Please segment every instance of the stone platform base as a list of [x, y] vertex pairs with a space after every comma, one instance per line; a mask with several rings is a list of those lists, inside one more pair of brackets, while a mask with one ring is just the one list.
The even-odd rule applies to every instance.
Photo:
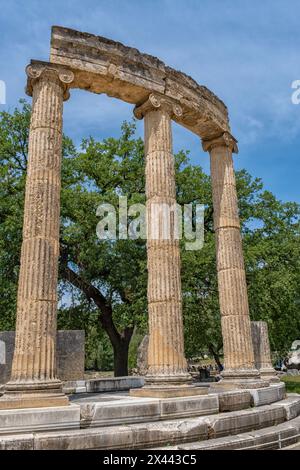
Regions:
[[257, 390], [209, 391], [207, 395], [173, 398], [152, 398], [134, 397], [125, 392], [95, 394], [87, 393], [70, 396], [71, 404], [66, 407], [16, 410], [0, 410], [0, 449], [142, 449], [149, 448], [158, 449], [166, 447], [188, 445], [204, 448], [211, 446], [214, 440], [223, 438], [230, 442], [236, 442], [240, 433], [259, 433], [273, 426], [277, 427], [297, 418], [300, 414], [300, 395], [292, 394], [285, 398], [285, 385], [281, 383]]
[[270, 386], [270, 382], [263, 380], [252, 381], [252, 380], [247, 381], [243, 381], [226, 379], [223, 379], [218, 382], [214, 383], [214, 387], [219, 387], [221, 391], [222, 390], [235, 390], [239, 389], [243, 390], [248, 389], [255, 389], [266, 388]]
[[280, 381], [280, 379], [277, 374], [274, 368], [260, 368], [260, 375], [262, 380], [265, 380], [271, 383], [279, 383]]
[[143, 386], [145, 387], [130, 390], [130, 396], [137, 397], [169, 398], [186, 397], [196, 396], [201, 395], [205, 395], [208, 393], [209, 387], [203, 386], [195, 386], [191, 385], [183, 386], [171, 386], [167, 387], [161, 386], [147, 386]]
[[[246, 410], [194, 417], [159, 421], [148, 421], [141, 423], [122, 425], [110, 425], [100, 428], [91, 428], [55, 431], [50, 431], [0, 436], [0, 449], [27, 449], [46, 450], [107, 449], [111, 450], [118, 449], [169, 449], [176, 448], [185, 449], [206, 448], [212, 448], [214, 442], [219, 443], [218, 439], [226, 439], [227, 445], [231, 442], [241, 441], [240, 435], [247, 432], [257, 436], [261, 433], [267, 432], [268, 428], [275, 427], [270, 431], [278, 430], [279, 426], [288, 425], [289, 421], [295, 420], [300, 413], [300, 395], [293, 395], [279, 403]], [[293, 435], [297, 433], [294, 428]], [[290, 427], [295, 428], [292, 423]], [[244, 438], [243, 443], [247, 445]]]
[[250, 432], [213, 439], [206, 441], [193, 442], [170, 447], [161, 447], [160, 450], [183, 450], [187, 451], [204, 450], [208, 450], [212, 451], [217, 450], [270, 450], [291, 449], [300, 450], [300, 416], [299, 416], [291, 420], [275, 426], [271, 426], [260, 430], [254, 430]]
[[45, 408], [17, 409], [1, 410], [0, 413], [0, 442], [2, 438], [1, 436], [14, 433], [21, 433], [41, 431], [46, 431], [64, 429], [80, 429], [80, 407], [72, 404], [64, 407], [53, 407]]
[[4, 394], [0, 399], [0, 410], [33, 408], [54, 407], [59, 407], [66, 406], [70, 403], [68, 397], [62, 394], [57, 396], [53, 395], [35, 395], [13, 396]]
[[140, 388], [144, 386], [145, 382], [144, 377], [138, 376], [124, 376], [122, 377], [117, 377], [99, 378], [83, 380], [69, 381], [63, 382], [63, 392], [67, 394], [84, 393], [112, 392], [127, 391], [133, 388]]

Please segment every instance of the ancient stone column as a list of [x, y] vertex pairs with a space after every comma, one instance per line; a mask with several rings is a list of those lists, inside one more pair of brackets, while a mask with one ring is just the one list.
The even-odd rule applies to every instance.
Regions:
[[268, 324], [264, 321], [251, 321], [252, 340], [253, 344], [254, 351], [255, 367], [259, 370], [261, 378], [265, 378], [271, 382], [278, 382], [280, 381], [275, 370], [272, 365], [271, 354], [268, 331]]
[[61, 390], [61, 384], [56, 375], [56, 334], [57, 288], [59, 244], [60, 200], [60, 176], [62, 145], [62, 124], [63, 102], [68, 96], [68, 85], [73, 79], [73, 73], [50, 65], [43, 65], [39, 63], [27, 66], [28, 84], [27, 92], [33, 96], [29, 143], [29, 147], [22, 244], [17, 306], [16, 339], [11, 378], [5, 388], [5, 394], [0, 403], [0, 408], [14, 408], [67, 405], [68, 400]]
[[[139, 118], [144, 117], [145, 125], [146, 186], [147, 236], [148, 297], [149, 333], [148, 360], [148, 371], [146, 377], [146, 387], [134, 394], [149, 394], [155, 389], [171, 387], [179, 388], [183, 394], [192, 394], [188, 385], [191, 381], [191, 377], [187, 370], [187, 363], [184, 352], [184, 345], [182, 311], [180, 250], [177, 229], [175, 180], [174, 159], [172, 152], [172, 143], [171, 120], [172, 115], [181, 113], [181, 108], [165, 98], [151, 94], [146, 102], [135, 110], [135, 116]], [[184, 393], [180, 386], [186, 387]], [[167, 392], [163, 392], [161, 396], [166, 396]]]
[[223, 378], [240, 386], [247, 386], [256, 385], [254, 381], [259, 379], [259, 373], [255, 367], [250, 322], [247, 290], [238, 209], [237, 195], [232, 156], [232, 152], [237, 152], [236, 140], [227, 132], [220, 136], [208, 141], [203, 141], [203, 149], [210, 152], [211, 172], [214, 214], [214, 226], [216, 237], [216, 251], [219, 295], [223, 341], [224, 359], [225, 366], [222, 374]]

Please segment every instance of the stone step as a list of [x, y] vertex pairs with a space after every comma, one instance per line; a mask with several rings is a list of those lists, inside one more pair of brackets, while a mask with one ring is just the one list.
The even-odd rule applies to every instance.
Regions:
[[[118, 426], [137, 423], [150, 422], [209, 415], [219, 413], [219, 402], [217, 394], [186, 397], [161, 399], [153, 398], [139, 398], [128, 396], [120, 396], [115, 401], [111, 400], [106, 402], [101, 400], [102, 397], [98, 396], [92, 397], [92, 401], [87, 397], [72, 402], [80, 405], [80, 410], [81, 420], [80, 424], [81, 428], [90, 427]], [[101, 401], [96, 402], [97, 398]]]
[[116, 377], [98, 378], [83, 380], [69, 381], [63, 382], [63, 392], [67, 394], [90, 393], [113, 392], [124, 391], [136, 388], [142, 388], [145, 382], [144, 377], [138, 376], [124, 376], [120, 377]]
[[0, 410], [0, 439], [4, 436], [11, 434], [54, 430], [79, 429], [80, 427], [80, 407], [72, 404], [67, 406], [55, 407], [33, 408], [16, 409]]
[[251, 405], [257, 407], [264, 403], [271, 403], [276, 399], [279, 404], [285, 396], [284, 383], [261, 390], [243, 390], [221, 391], [193, 397], [170, 398], [166, 399], [132, 397], [125, 392], [96, 394], [88, 393], [74, 395], [71, 399], [71, 405], [64, 407], [46, 407], [38, 409], [8, 410], [0, 410], [0, 435], [19, 433], [31, 431], [65, 430], [77, 428], [92, 427], [118, 426], [145, 422], [150, 422], [211, 415], [226, 411], [251, 410]]
[[[197, 450], [253, 450], [280, 449], [288, 446], [290, 449], [300, 449], [300, 415], [290, 421], [274, 426], [269, 427], [264, 429], [236, 435], [223, 437], [210, 440], [203, 442], [195, 442], [173, 446], [173, 450], [186, 450], [190, 451]], [[170, 447], [162, 447], [161, 450], [166, 449], [170, 449]]]
[[215, 414], [226, 411], [235, 411], [249, 409], [253, 406], [257, 407], [275, 402], [279, 402], [286, 397], [284, 384], [276, 384], [264, 389], [252, 390], [241, 390], [223, 391], [215, 389], [207, 395], [188, 397], [162, 399], [152, 398], [136, 398], [131, 396], [118, 394], [108, 395], [94, 395], [86, 394], [81, 396], [77, 395], [72, 398], [72, 403], [80, 406], [81, 422], [81, 427], [97, 427], [111, 425], [132, 424], [138, 422], [144, 422], [166, 420], [201, 416]]
[[200, 446], [201, 441], [205, 441], [204, 446], [216, 439], [230, 436], [229, 443], [239, 435], [245, 433], [251, 433], [267, 428], [280, 425], [286, 421], [294, 420], [300, 413], [300, 395], [294, 394], [280, 402], [251, 409], [190, 418], [148, 422], [123, 425], [107, 426], [79, 429], [41, 432], [0, 436], [0, 449], [17, 449], [21, 448], [44, 449], [135, 449], [152, 448], [156, 449], [162, 446], [181, 446], [187, 443]]

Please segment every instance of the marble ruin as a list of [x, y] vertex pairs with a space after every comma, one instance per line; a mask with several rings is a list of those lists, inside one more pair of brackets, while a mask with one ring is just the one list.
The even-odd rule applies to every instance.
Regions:
[[[56, 340], [57, 374], [60, 380], [64, 382], [69, 381], [76, 381], [84, 379], [85, 352], [85, 334], [83, 330], [58, 330]], [[11, 375], [12, 363], [15, 346], [15, 331], [0, 331], [0, 391], [2, 385], [9, 381]]]
[[[171, 206], [176, 202], [174, 162], [172, 146], [172, 119], [198, 136], [203, 148], [210, 155], [216, 241], [216, 252], [225, 366], [221, 383], [223, 387], [248, 389], [268, 386], [269, 375], [261, 372], [270, 366], [268, 357], [261, 370], [257, 369], [253, 347], [233, 162], [232, 154], [238, 152], [237, 141], [231, 134], [227, 109], [223, 102], [204, 86], [200, 86], [190, 77], [167, 66], [158, 59], [111, 40], [61, 27], [52, 27], [50, 62], [32, 60], [27, 67], [27, 94], [32, 97], [32, 113], [29, 144], [29, 164], [27, 176], [22, 249], [17, 308], [16, 340], [11, 377], [0, 400], [0, 409], [68, 405], [68, 397], [62, 393], [61, 381], [57, 378], [56, 355], [56, 324], [60, 205], [60, 176], [62, 136], [63, 104], [70, 96], [70, 90], [78, 88], [98, 94], [103, 93], [134, 105], [134, 116], [144, 120], [148, 230], [151, 225], [151, 208], [154, 203], [162, 203]], [[148, 270], [148, 301], [149, 323], [148, 371], [145, 386], [139, 390], [132, 390], [134, 395], [158, 397], [195, 395], [208, 392], [193, 386], [184, 352], [179, 241], [147, 238]]]
[[271, 352], [269, 340], [268, 330], [268, 326], [266, 322], [262, 321], [252, 321], [251, 324], [255, 363], [256, 368], [259, 370], [261, 377], [265, 378], [271, 382], [279, 382], [279, 379], [275, 370], [272, 364]]
[[[300, 397], [297, 393], [286, 396], [285, 384], [278, 380], [272, 366], [267, 326], [264, 322], [250, 322], [246, 280], [232, 155], [238, 151], [236, 139], [231, 134], [226, 106], [207, 88], [199, 85], [190, 77], [169, 67], [156, 58], [102, 37], [54, 26], [51, 37], [50, 62], [32, 60], [27, 67], [27, 94], [32, 97], [32, 112], [29, 143], [29, 163], [27, 175], [21, 260], [18, 292], [15, 348], [5, 346], [5, 337], [0, 338], [0, 367], [13, 357], [11, 375], [0, 398], [0, 449], [60, 450], [91, 449], [177, 449], [194, 451], [198, 449], [274, 449], [296, 443], [300, 435]], [[144, 121], [145, 142], [149, 334], [139, 351], [139, 363], [148, 365], [146, 377], [84, 378], [61, 383], [56, 326], [60, 204], [60, 170], [61, 160], [63, 103], [76, 88], [117, 98], [133, 105], [133, 114]], [[163, 230], [161, 219], [154, 218], [153, 206], [159, 204], [172, 208], [176, 201], [174, 161], [172, 146], [172, 120], [199, 136], [199, 145], [210, 154], [219, 295], [224, 352], [224, 368], [220, 382], [195, 383], [188, 371], [184, 350], [179, 242], [176, 238], [152, 237], [152, 225], [160, 235]], [[167, 223], [176, 229], [176, 219], [170, 209]]]

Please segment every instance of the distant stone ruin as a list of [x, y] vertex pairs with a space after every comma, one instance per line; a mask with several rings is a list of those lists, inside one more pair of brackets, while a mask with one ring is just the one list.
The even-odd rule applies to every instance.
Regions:
[[292, 344], [291, 348], [289, 353], [288, 366], [290, 369], [295, 369], [300, 370], [300, 340], [295, 340]]

